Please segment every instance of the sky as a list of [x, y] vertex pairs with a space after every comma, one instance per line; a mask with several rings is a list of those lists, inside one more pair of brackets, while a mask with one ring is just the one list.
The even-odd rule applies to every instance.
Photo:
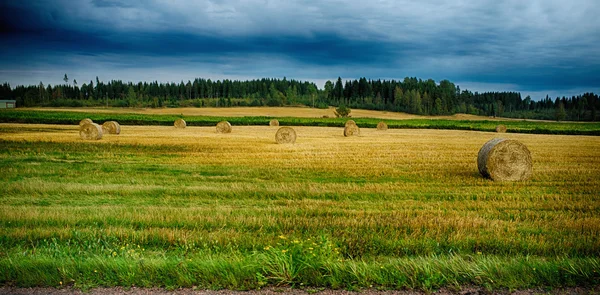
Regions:
[[401, 80], [405, 77], [440, 80], [447, 79], [465, 89], [473, 91], [518, 91], [537, 100], [546, 96], [569, 96], [589, 92], [600, 93], [600, 7], [598, 0], [453, 0], [390, 1], [266, 0], [221, 0], [203, 1], [181, 0], [0, 0], [0, 83], [9, 82], [11, 86], [37, 84], [61, 84], [65, 73], [81, 85], [97, 78], [104, 80], [179, 82], [196, 78], [233, 79], [283, 78], [313, 81], [321, 88], [327, 80], [360, 78]]

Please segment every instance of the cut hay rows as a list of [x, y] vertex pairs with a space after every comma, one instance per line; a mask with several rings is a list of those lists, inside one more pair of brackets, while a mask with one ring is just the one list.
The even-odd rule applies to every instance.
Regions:
[[103, 123], [102, 127], [103, 133], [112, 134], [120, 134], [121, 128], [120, 130], [120, 125], [118, 122], [114, 121], [108, 121], [104, 123]]
[[177, 119], [174, 123], [174, 126], [177, 128], [186, 128], [187, 125], [185, 120], [181, 119]]
[[275, 136], [276, 142], [279, 144], [290, 144], [295, 143], [296, 139], [296, 133], [294, 129], [290, 127], [280, 127]]
[[497, 125], [495, 129], [496, 132], [499, 133], [506, 133], [507, 129], [508, 128], [504, 125]]
[[518, 181], [530, 179], [532, 172], [532, 160], [530, 152], [526, 146], [517, 140], [499, 138], [495, 138], [485, 143], [480, 150], [478, 154], [478, 168], [482, 176], [489, 178], [496, 181]]
[[232, 128], [231, 124], [227, 121], [221, 121], [216, 125], [216, 129], [217, 133], [231, 133], [232, 129]]
[[348, 137], [349, 136], [356, 136], [360, 135], [360, 130], [358, 126], [356, 125], [351, 124], [347, 126], [346, 126], [344, 130], [344, 136]]
[[382, 121], [377, 124], [377, 130], [385, 131], [388, 130], [388, 125], [384, 122]]
[[348, 120], [347, 122], [346, 120], [345, 127], [347, 127], [351, 125], [357, 126], [354, 120]]
[[90, 124], [94, 122], [90, 119], [88, 118], [84, 118], [86, 119], [82, 119], [79, 123], [80, 128], [81, 127], [85, 125], [86, 124]]
[[102, 138], [103, 134], [102, 127], [99, 125], [95, 123], [89, 123], [80, 127], [80, 131], [79, 132], [81, 139], [86, 140], [98, 140]]
[[279, 121], [277, 119], [273, 119], [269, 122], [269, 126], [279, 126]]

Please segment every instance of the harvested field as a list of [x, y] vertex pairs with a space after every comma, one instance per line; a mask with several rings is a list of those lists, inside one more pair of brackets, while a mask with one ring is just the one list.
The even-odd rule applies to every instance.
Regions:
[[273, 140], [274, 130], [268, 126], [235, 126], [235, 132], [225, 137], [215, 132], [215, 127], [127, 126], [119, 136], [108, 136], [99, 141], [81, 141], [77, 125], [0, 124], [0, 180], [0, 270], [0, 283], [21, 286], [60, 286], [66, 284], [79, 288], [99, 286], [186, 287], [245, 289], [273, 285], [342, 288], [415, 288], [429, 290], [445, 286], [474, 285], [489, 288], [529, 288], [533, 286], [564, 286], [593, 284], [599, 280], [600, 222], [600, 137], [519, 134], [507, 133], [504, 137], [522, 142], [530, 150], [535, 170], [528, 182], [494, 182], [478, 174], [477, 154], [482, 145], [498, 135], [494, 132], [400, 129], [381, 132], [374, 128], [362, 128], [360, 137], [345, 138], [339, 127], [293, 127], [298, 135], [295, 145], [279, 145]]
[[[107, 108], [24, 108], [31, 110], [40, 110], [47, 111], [51, 110], [60, 111], [87, 112], [92, 111], [96, 113], [125, 113], [148, 114], [168, 114], [190, 116], [207, 116], [230, 117], [260, 116], [273, 117], [290, 117], [321, 118], [325, 116], [334, 118], [334, 106], [327, 109], [320, 109], [304, 107], [233, 107], [231, 108], [163, 108], [153, 109]], [[513, 120], [520, 121], [519, 119], [495, 118], [465, 114], [459, 114], [447, 116], [426, 116], [395, 112], [352, 109], [352, 118], [375, 118], [401, 120], [404, 119], [420, 119], [424, 118], [431, 119], [477, 120]]]

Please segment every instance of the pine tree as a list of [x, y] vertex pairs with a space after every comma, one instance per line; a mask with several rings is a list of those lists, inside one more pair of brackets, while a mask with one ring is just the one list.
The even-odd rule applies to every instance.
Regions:
[[564, 104], [561, 100], [558, 104], [558, 107], [556, 108], [555, 117], [557, 121], [561, 121], [565, 119], [566, 117], [566, 113], [565, 109]]
[[334, 87], [334, 97], [338, 102], [339, 104], [342, 100], [343, 94], [343, 87], [341, 77], [338, 77], [338, 79]]

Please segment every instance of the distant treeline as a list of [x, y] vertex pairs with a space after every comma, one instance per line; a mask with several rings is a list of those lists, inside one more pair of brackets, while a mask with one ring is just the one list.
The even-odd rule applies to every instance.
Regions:
[[106, 83], [98, 79], [79, 85], [76, 80], [70, 82], [66, 74], [62, 85], [45, 85], [41, 82], [37, 85], [11, 87], [7, 82], [0, 86], [0, 99], [16, 99], [18, 106], [84, 107], [90, 106], [137, 107], [216, 107], [304, 105], [321, 108], [343, 105], [353, 108], [394, 111], [428, 115], [445, 115], [461, 113], [489, 116], [558, 120], [593, 121], [598, 119], [597, 111], [600, 107], [600, 97], [593, 93], [552, 99], [548, 97], [537, 101], [528, 96], [523, 99], [519, 92], [487, 92], [481, 93], [464, 90], [448, 80], [443, 80], [438, 83], [431, 79], [425, 80], [407, 77], [403, 81], [389, 80], [369, 80], [365, 78], [343, 81], [340, 77], [335, 82], [327, 81], [322, 91], [312, 82], [283, 79], [262, 79], [243, 81], [225, 79], [215, 81], [200, 78], [190, 81], [177, 83], [141, 82], [135, 83], [112, 80]]

